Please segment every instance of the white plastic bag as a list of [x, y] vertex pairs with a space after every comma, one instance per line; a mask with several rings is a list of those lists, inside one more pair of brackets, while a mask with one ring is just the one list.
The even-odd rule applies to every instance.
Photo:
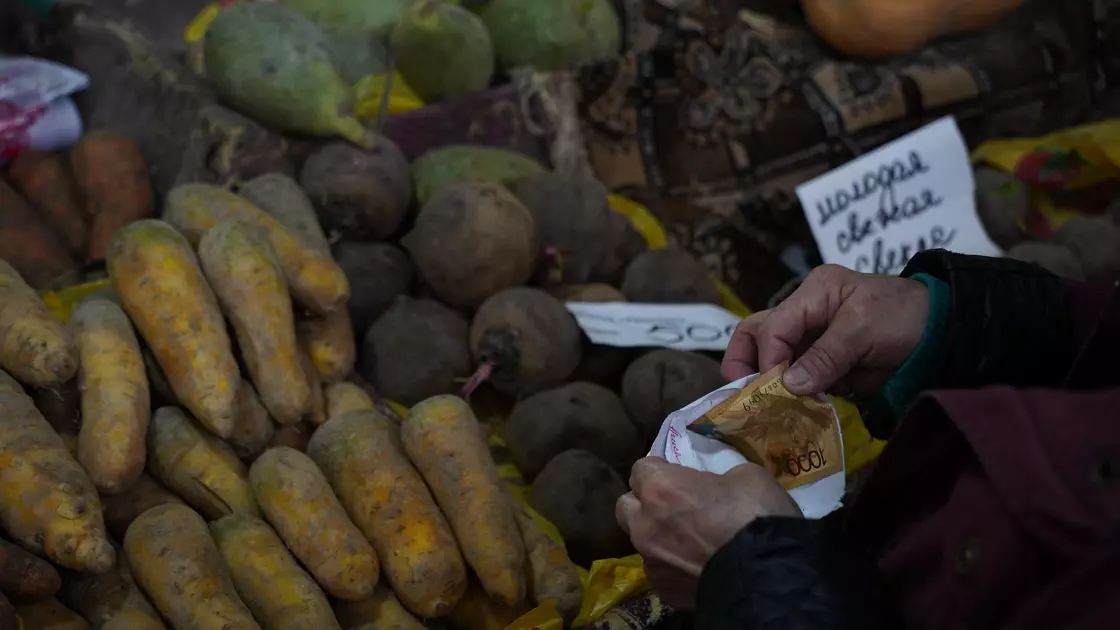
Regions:
[[25, 149], [56, 150], [73, 144], [82, 134], [82, 124], [78, 111], [68, 96], [88, 86], [89, 80], [87, 75], [65, 66], [33, 57], [0, 57], [0, 163], [9, 160]]
[[[721, 474], [748, 461], [743, 455], [727, 444], [698, 434], [688, 430], [688, 426], [712, 408], [724, 401], [760, 375], [754, 374], [738, 380], [710, 393], [668, 416], [663, 423], [648, 455], [661, 457], [670, 462], [698, 470]], [[801, 509], [805, 518], [818, 519], [840, 508], [845, 486], [845, 475], [842, 468], [838, 473], [792, 489], [790, 493]], [[839, 434], [839, 419], [833, 408], [833, 414]], [[828, 402], [827, 397], [819, 396], [820, 401]]]

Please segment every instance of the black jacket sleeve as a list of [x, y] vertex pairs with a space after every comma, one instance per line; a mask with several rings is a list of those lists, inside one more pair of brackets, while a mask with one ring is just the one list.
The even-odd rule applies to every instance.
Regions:
[[929, 389], [969, 388], [999, 384], [1021, 387], [1059, 387], [1077, 354], [1066, 291], [1060, 279], [1036, 265], [1008, 259], [956, 254], [943, 250], [929, 250], [915, 255], [901, 274], [906, 277], [925, 272], [949, 284], [951, 297], [947, 331]]
[[700, 579], [695, 614], [695, 630], [872, 630], [898, 627], [879, 577], [870, 559], [853, 552], [839, 537], [840, 516], [819, 521], [784, 518], [763, 518], [753, 521], [714, 554], [705, 567]]

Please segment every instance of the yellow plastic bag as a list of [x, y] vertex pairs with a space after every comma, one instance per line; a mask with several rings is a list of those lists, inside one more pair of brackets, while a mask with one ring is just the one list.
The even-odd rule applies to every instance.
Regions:
[[1103, 211], [1120, 190], [1120, 120], [1112, 119], [1100, 122], [1066, 129], [1041, 137], [986, 141], [972, 153], [973, 163], [989, 165], [1014, 175], [1030, 187], [1033, 210], [1024, 227], [1035, 236], [1044, 237], [1071, 217]]

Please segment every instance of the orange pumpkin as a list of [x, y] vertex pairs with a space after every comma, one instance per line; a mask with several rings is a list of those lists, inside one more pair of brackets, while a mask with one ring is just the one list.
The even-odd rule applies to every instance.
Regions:
[[910, 52], [919, 48], [928, 41], [940, 36], [983, 28], [1021, 5], [1024, 0], [801, 0], [808, 23], [819, 36], [835, 48], [852, 56], [868, 58], [881, 58]]

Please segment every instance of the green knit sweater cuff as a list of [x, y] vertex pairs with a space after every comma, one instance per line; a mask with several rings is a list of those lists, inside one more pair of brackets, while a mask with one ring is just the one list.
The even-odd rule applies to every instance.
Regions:
[[892, 375], [868, 406], [865, 414], [871, 433], [885, 435], [890, 433], [901, 416], [922, 391], [928, 387], [935, 376], [943, 349], [951, 302], [950, 286], [945, 282], [926, 273], [918, 273], [910, 278], [921, 282], [927, 287], [929, 298], [929, 312], [922, 338], [903, 363]]

